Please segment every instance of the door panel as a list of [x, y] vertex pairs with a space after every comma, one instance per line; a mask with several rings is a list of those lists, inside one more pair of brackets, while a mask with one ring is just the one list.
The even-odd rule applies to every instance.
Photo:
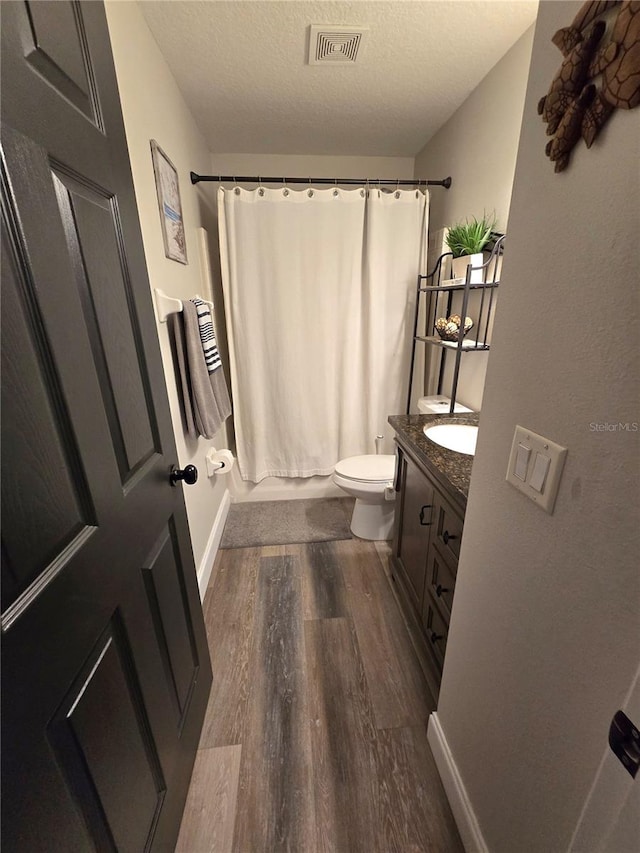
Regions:
[[24, 52], [27, 60], [49, 84], [70, 101], [94, 122], [98, 113], [95, 107], [95, 97], [89, 82], [93, 74], [87, 49], [82, 14], [77, 14], [74, 4], [65, 2], [59, 3], [60, 8], [54, 8], [52, 3], [43, 2], [26, 2], [26, 8], [30, 25], [30, 33], [24, 32]]
[[177, 461], [104, 12], [101, 3], [7, 3], [3, 8], [2, 45], [2, 363], [3, 641], [2, 696], [3, 850], [173, 850], [212, 678], [181, 486], [172, 488], [168, 474]]
[[[99, 848], [106, 842], [119, 851], [145, 849], [160, 812], [166, 788], [135, 670], [135, 665], [123, 634], [119, 614], [115, 614], [107, 629], [98, 642], [48, 728], [48, 735], [71, 794], [78, 804], [93, 843]], [[121, 783], [121, 770], [126, 766], [135, 777], [136, 783], [132, 789]]]
[[183, 572], [174, 523], [170, 523], [143, 569], [150, 609], [154, 622], [158, 646], [161, 651], [167, 681], [176, 712], [177, 727], [181, 729], [198, 670], [198, 653], [189, 618], [188, 601], [182, 580]]
[[109, 196], [107, 191], [97, 192], [66, 176], [54, 174], [54, 183], [69, 252], [73, 262], [75, 277], [82, 304], [96, 368], [101, 375], [101, 386], [105, 408], [108, 414], [111, 434], [123, 482], [156, 451], [155, 424], [151, 422], [148, 394], [140, 367], [143, 362], [134, 330], [134, 323], [130, 311], [130, 285], [125, 256], [121, 253], [118, 237], [117, 199]]
[[[45, 339], [37, 334], [27, 318], [28, 305], [33, 303], [31, 284], [9, 243], [8, 234], [2, 233], [3, 302], [2, 393], [3, 420], [12, 426], [11, 435], [2, 434], [12, 447], [11, 458], [3, 458], [2, 495], [3, 517], [3, 556], [2, 611], [6, 610], [24, 590], [56, 560], [64, 549], [82, 532], [95, 525], [94, 513], [66, 410], [62, 401], [56, 377], [51, 375], [51, 357]], [[20, 470], [34, 472], [35, 476], [21, 476]], [[12, 465], [12, 460], [20, 460], [19, 466]], [[22, 393], [27, 386], [31, 393]]]

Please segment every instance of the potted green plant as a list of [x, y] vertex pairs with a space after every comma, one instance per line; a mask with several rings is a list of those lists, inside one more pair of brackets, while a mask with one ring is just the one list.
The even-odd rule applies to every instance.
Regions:
[[[483, 251], [495, 236], [496, 216], [484, 214], [481, 218], [472, 217], [449, 228], [446, 238], [446, 243], [453, 255], [451, 268], [453, 278], [466, 278], [467, 266], [480, 267], [488, 258], [488, 253]], [[471, 282], [483, 282], [483, 269], [473, 269], [471, 276]], [[497, 277], [493, 270], [488, 271], [484, 280], [490, 280]]]

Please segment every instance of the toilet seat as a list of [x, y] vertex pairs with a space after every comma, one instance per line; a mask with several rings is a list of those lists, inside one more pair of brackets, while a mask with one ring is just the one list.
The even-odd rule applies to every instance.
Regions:
[[394, 479], [395, 471], [395, 455], [391, 454], [381, 455], [370, 454], [350, 457], [338, 462], [335, 467], [335, 473], [346, 480], [362, 483], [377, 484], [385, 484]]

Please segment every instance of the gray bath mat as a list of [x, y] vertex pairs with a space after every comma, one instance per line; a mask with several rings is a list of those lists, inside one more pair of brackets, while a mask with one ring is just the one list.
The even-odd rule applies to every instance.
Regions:
[[247, 547], [329, 541], [353, 538], [350, 531], [350, 522], [355, 499], [349, 497], [239, 503], [231, 505], [225, 526], [220, 547], [224, 549]]

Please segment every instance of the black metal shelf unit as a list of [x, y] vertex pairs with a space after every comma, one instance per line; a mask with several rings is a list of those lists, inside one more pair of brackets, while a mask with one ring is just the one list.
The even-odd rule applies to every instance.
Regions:
[[[441, 354], [437, 393], [442, 394], [446, 361], [449, 353], [453, 352], [455, 360], [451, 392], [450, 414], [454, 412], [462, 355], [475, 352], [487, 352], [490, 348], [490, 336], [495, 304], [495, 292], [499, 285], [502, 258], [506, 234], [496, 240], [490, 253], [483, 253], [483, 263], [476, 266], [467, 265], [464, 278], [442, 278], [451, 268], [452, 253], [445, 253], [439, 257], [431, 274], [418, 276], [416, 298], [409, 383], [406, 413], [410, 412], [417, 343], [441, 348]], [[462, 298], [459, 312], [463, 326], [469, 310], [474, 310], [473, 325], [467, 337], [461, 331], [457, 340], [444, 340], [437, 331], [436, 322], [439, 317], [448, 318], [451, 314], [455, 294], [461, 294]], [[422, 333], [417, 329], [422, 320], [423, 326]]]

